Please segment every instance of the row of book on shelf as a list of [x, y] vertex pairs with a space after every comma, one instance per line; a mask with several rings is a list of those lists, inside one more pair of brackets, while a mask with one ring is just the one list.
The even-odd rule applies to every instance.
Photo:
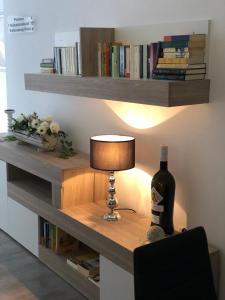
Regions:
[[204, 79], [206, 73], [205, 54], [206, 36], [203, 34], [193, 34], [190, 35], [165, 36], [164, 41], [160, 42], [142, 45], [123, 45], [120, 43], [108, 43], [106, 42], [98, 44], [98, 76], [110, 76], [116, 78], [121, 77], [135, 79], [149, 79], [182, 80]]
[[90, 280], [90, 281], [99, 286], [100, 277], [99, 272], [99, 254], [64, 231], [53, 224], [42, 218], [40, 218], [40, 245], [52, 251], [56, 254], [65, 257], [65, 263], [74, 270], [78, 272]]
[[[205, 56], [206, 38], [206, 34], [193, 34], [189, 35], [180, 35], [164, 36], [163, 41], [141, 45], [124, 45], [118, 41], [113, 43], [105, 42], [98, 43], [97, 47], [98, 75], [102, 77], [124, 78], [137, 79], [180, 80], [185, 80], [204, 79], [206, 72]], [[68, 75], [82, 75], [82, 68], [79, 43], [75, 43], [75, 47], [54, 47], [54, 59], [43, 59], [40, 66], [43, 73], [54, 73]]]

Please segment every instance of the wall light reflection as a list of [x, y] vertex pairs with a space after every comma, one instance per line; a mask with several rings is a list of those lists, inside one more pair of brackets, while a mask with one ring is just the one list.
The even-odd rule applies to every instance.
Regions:
[[116, 115], [128, 125], [134, 128], [139, 129], [148, 129], [156, 126], [162, 123], [171, 118], [186, 108], [182, 107], [175, 107], [171, 108], [165, 107], [161, 107], [132, 103], [128, 103], [112, 101], [107, 100], [105, 103]]

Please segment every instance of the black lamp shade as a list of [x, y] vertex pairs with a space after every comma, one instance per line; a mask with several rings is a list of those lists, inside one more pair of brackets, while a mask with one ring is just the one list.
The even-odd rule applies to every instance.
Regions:
[[101, 136], [95, 136], [90, 139], [90, 166], [95, 169], [106, 171], [118, 171], [127, 170], [135, 167], [135, 140], [133, 137], [116, 135], [105, 135]]

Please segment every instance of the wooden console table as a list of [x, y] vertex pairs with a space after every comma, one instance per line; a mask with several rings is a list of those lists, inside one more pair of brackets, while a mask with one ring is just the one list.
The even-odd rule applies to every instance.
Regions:
[[[130, 212], [121, 212], [122, 218], [119, 222], [112, 223], [104, 221], [102, 217], [106, 210], [105, 200], [107, 195], [107, 174], [92, 170], [89, 166], [89, 156], [85, 154], [79, 153], [75, 156], [67, 160], [63, 160], [58, 157], [56, 153], [37, 152], [35, 148], [25, 145], [18, 145], [17, 142], [0, 142], [0, 160], [4, 162], [6, 166], [7, 186], [7, 198], [12, 199], [30, 211], [54, 224], [99, 253], [101, 258], [102, 257], [118, 267], [130, 276], [133, 272], [133, 249], [146, 243], [146, 233], [150, 223], [150, 219]], [[66, 280], [88, 298], [92, 300], [105, 300], [103, 294], [100, 297], [100, 288], [95, 285], [82, 275], [70, 268], [60, 256], [51, 251], [39, 246], [38, 256], [40, 260], [46, 264]], [[216, 282], [218, 282], [218, 251], [213, 248], [210, 248], [211, 259], [213, 266]], [[102, 290], [104, 290], [104, 285], [100, 284]], [[20, 243], [20, 237], [16, 238]], [[100, 261], [100, 271], [101, 269], [101, 259]]]

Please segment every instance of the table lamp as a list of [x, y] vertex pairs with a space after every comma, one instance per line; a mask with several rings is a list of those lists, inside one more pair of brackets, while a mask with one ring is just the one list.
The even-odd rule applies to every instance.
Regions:
[[108, 221], [117, 221], [120, 217], [119, 213], [114, 210], [118, 206], [118, 202], [116, 196], [115, 181], [114, 172], [117, 171], [127, 170], [135, 167], [135, 140], [133, 137], [117, 135], [102, 135], [98, 136], [91, 137], [90, 142], [90, 166], [95, 169], [109, 172], [109, 187], [108, 192], [107, 205], [110, 211], [104, 215], [104, 219]]

